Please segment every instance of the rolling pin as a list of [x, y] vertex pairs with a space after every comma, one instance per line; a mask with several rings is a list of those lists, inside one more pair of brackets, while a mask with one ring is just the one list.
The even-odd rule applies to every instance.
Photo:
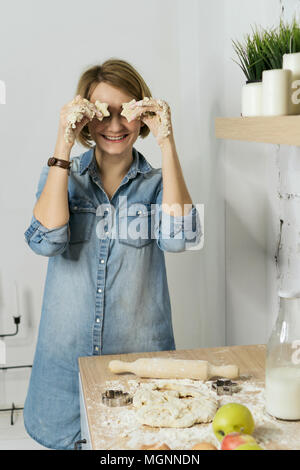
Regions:
[[231, 379], [238, 377], [239, 373], [238, 365], [227, 365], [215, 366], [204, 360], [185, 360], [166, 358], [140, 358], [133, 362], [126, 362], [118, 360], [113, 360], [109, 362], [109, 368], [111, 372], [118, 374], [118, 373], [131, 372], [143, 378], [183, 379], [191, 379], [202, 380], [204, 381], [216, 376]]

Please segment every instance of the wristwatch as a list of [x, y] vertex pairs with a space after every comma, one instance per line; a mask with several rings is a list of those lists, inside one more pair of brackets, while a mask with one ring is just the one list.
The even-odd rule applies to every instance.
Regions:
[[64, 169], [67, 169], [68, 171], [68, 175], [70, 174], [71, 162], [66, 160], [55, 158], [57, 157], [50, 157], [47, 163], [49, 167], [54, 166], [58, 166]]

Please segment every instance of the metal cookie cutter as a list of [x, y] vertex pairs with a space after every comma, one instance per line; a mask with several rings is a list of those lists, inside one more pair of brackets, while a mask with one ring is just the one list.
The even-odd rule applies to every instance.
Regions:
[[102, 403], [106, 405], [111, 407], [128, 405], [132, 403], [132, 397], [129, 393], [121, 391], [122, 390], [106, 390], [102, 395]]
[[240, 389], [239, 385], [235, 382], [233, 382], [230, 380], [218, 379], [212, 383], [212, 389], [214, 389], [217, 393], [217, 395], [231, 395], [241, 390]]

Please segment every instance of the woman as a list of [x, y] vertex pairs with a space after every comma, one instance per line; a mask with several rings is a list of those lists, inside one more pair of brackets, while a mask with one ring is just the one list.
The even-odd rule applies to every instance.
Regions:
[[[73, 142], [66, 142], [65, 136], [73, 101], [62, 108], [54, 156], [62, 161], [63, 167], [45, 165], [41, 173], [31, 225], [25, 233], [26, 241], [35, 253], [49, 257], [37, 346], [24, 412], [24, 420], [27, 431], [39, 443], [52, 449], [73, 449], [75, 441], [80, 440], [80, 419], [78, 381], [78, 357], [95, 355], [166, 350], [175, 349], [164, 255], [164, 251], [181, 252], [199, 243], [201, 233], [198, 213], [187, 190], [176, 151], [169, 110], [164, 102], [144, 99], [151, 96], [150, 90], [136, 70], [126, 61], [111, 59], [99, 66], [91, 67], [82, 74], [77, 87], [77, 103], [86, 98], [91, 103], [107, 103], [108, 116], [83, 117], [75, 126]], [[138, 136], [145, 137], [151, 132], [157, 139], [162, 155], [162, 169], [155, 169], [133, 146]], [[67, 169], [74, 138], [90, 149], [72, 159], [71, 170]], [[132, 110], [133, 119], [129, 121], [122, 115], [124, 104]], [[163, 132], [166, 127], [166, 115], [168, 132]]]

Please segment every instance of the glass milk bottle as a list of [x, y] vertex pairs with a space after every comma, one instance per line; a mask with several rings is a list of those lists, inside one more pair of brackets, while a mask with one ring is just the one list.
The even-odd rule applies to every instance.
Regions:
[[265, 399], [266, 411], [271, 415], [277, 418], [285, 420], [300, 420], [300, 298], [296, 297], [291, 297], [283, 292], [279, 292], [280, 304], [278, 317], [267, 346], [265, 389]]

